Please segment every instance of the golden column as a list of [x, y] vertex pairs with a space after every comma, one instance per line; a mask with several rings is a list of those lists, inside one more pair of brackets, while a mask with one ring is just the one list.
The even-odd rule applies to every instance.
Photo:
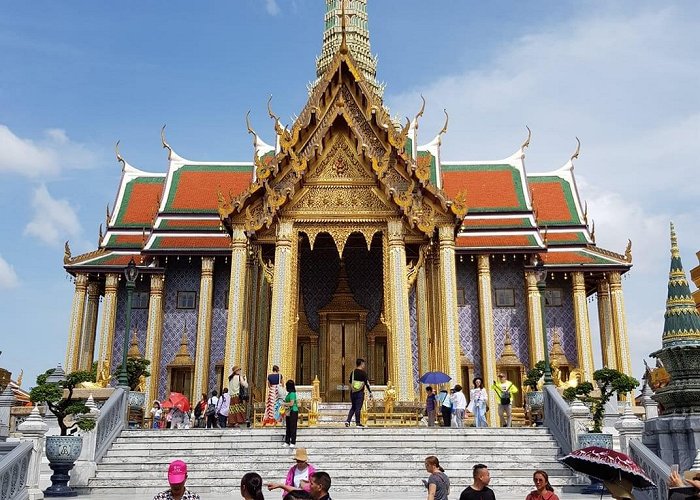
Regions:
[[162, 347], [163, 319], [163, 303], [165, 276], [162, 274], [152, 274], [150, 277], [150, 294], [148, 312], [148, 319], [146, 337], [145, 358], [151, 361], [150, 369], [151, 375], [147, 378], [145, 391], [147, 395], [147, 405], [158, 398], [160, 366], [160, 359]]
[[537, 284], [537, 279], [533, 271], [526, 271], [525, 275], [527, 287], [527, 301], [529, 325], [529, 340], [530, 368], [534, 367], [537, 362], [544, 360], [544, 344], [542, 328], [543, 323], [540, 293]]
[[626, 320], [624, 301], [621, 280], [621, 274], [617, 271], [612, 271], [608, 276], [610, 291], [610, 300], [612, 312], [613, 332], [617, 349], [616, 350], [617, 369], [622, 372], [628, 375], [632, 376], [632, 370]]
[[[496, 380], [496, 364], [495, 335], [493, 319], [492, 294], [490, 267], [489, 255], [479, 255], [477, 264], [478, 276], [479, 311], [481, 336], [482, 377], [485, 385], [490, 388], [491, 384]], [[498, 418], [495, 410], [497, 407], [497, 397], [494, 391], [490, 390], [489, 397], [490, 405], [490, 409], [487, 415], [487, 421], [490, 427], [498, 427]]]
[[213, 274], [215, 259], [212, 257], [202, 257], [201, 262], [201, 270], [199, 300], [196, 340], [195, 358], [194, 386], [194, 394], [209, 394], [209, 371], [211, 344], [212, 305], [213, 293]]
[[578, 367], [582, 372], [585, 381], [593, 382], [593, 373], [595, 369], [594, 364], [592, 343], [586, 294], [584, 272], [572, 272], [573, 292], [573, 301], [577, 339], [578, 363]]
[[231, 249], [231, 262], [228, 305], [228, 312], [224, 359], [224, 380], [227, 377], [234, 365], [242, 366], [243, 360], [243, 343], [245, 339], [244, 325], [245, 317], [245, 289], [248, 254], [247, 245], [247, 237], [242, 226], [234, 226], [232, 233]]
[[457, 287], [456, 283], [455, 240], [454, 225], [443, 225], [438, 228], [440, 251], [440, 294], [443, 299], [443, 307], [442, 311], [443, 318], [442, 331], [443, 344], [445, 351], [447, 373], [456, 384], [461, 379], [460, 358], [460, 344], [458, 318]]
[[100, 289], [99, 282], [89, 282], [87, 288], [87, 301], [81, 341], [79, 368], [81, 370], [91, 370], [93, 361], [99, 305]]
[[274, 269], [268, 353], [268, 369], [274, 365], [278, 365], [282, 374], [289, 377], [296, 372], [293, 362], [294, 353], [289, 352], [289, 338], [292, 325], [293, 295], [296, 291], [292, 289], [293, 256], [295, 240], [293, 222], [288, 220], [280, 220], [277, 229]]
[[419, 374], [423, 374], [430, 371], [430, 334], [428, 317], [429, 313], [426, 268], [427, 263], [419, 268], [416, 280], [416, 303], [417, 321]]
[[440, 287], [439, 282], [440, 269], [439, 262], [439, 253], [435, 251], [431, 250], [428, 254], [426, 261], [427, 269], [427, 293], [430, 313], [428, 317], [429, 323], [428, 327], [429, 331], [429, 343], [430, 369], [433, 371], [441, 371], [445, 372], [447, 369], [445, 351], [442, 344], [443, 339], [439, 332], [442, 331], [442, 299], [439, 292]]
[[602, 362], [604, 367], [614, 369], [618, 368], [616, 356], [617, 349], [615, 337], [613, 333], [613, 328], [612, 309], [610, 300], [609, 285], [606, 279], [602, 279], [598, 282], [597, 299], [598, 307], [599, 327], [601, 340]]
[[83, 322], [85, 311], [86, 295], [89, 276], [81, 273], [76, 275], [75, 280], [75, 288], [72, 306], [65, 362], [65, 371], [68, 373], [78, 370], [80, 361], [81, 343], [81, 338], [83, 327]]
[[111, 359], [113, 348], [115, 329], [117, 298], [117, 293], [119, 281], [119, 273], [108, 273], [106, 276], [101, 325], [100, 330], [100, 340], [98, 356], [98, 374], [102, 372], [105, 362], [107, 362], [111, 373], [117, 365]]
[[390, 379], [394, 384], [397, 390], [397, 397], [399, 401], [413, 401], [415, 397], [412, 353], [411, 346], [410, 323], [406, 258], [403, 221], [399, 219], [390, 219], [387, 224], [388, 254], [388, 273], [384, 273], [388, 280], [389, 300], [387, 309], [390, 310], [388, 346], [390, 353], [389, 357], [391, 361], [390, 370]]

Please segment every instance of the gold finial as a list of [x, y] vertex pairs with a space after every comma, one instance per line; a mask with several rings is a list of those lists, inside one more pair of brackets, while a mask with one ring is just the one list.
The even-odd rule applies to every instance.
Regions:
[[111, 217], [109, 203], [106, 206], [106, 227], [108, 228]]
[[531, 138], [531, 129], [526, 124], [526, 128], [528, 132], [528, 134], [526, 140], [522, 143], [521, 148], [522, 149], [529, 147]]
[[628, 239], [627, 247], [626, 248], [624, 253], [625, 257], [625, 260], [630, 263], [632, 262], [632, 243], [631, 239]]
[[276, 122], [279, 121], [279, 117], [273, 113], [271, 106], [272, 96], [270, 94], [267, 104], [268, 113], [271, 119], [275, 120]]
[[443, 134], [447, 133], [448, 129], [449, 117], [448, 112], [445, 110], [447, 109], [443, 109], [446, 119], [443, 127], [440, 131], [438, 135], [439, 136], [443, 135]]
[[418, 119], [423, 116], [425, 110], [426, 102], [426, 101], [423, 95], [421, 94], [420, 96], [422, 101], [422, 105], [419, 111], [415, 116], [414, 121], [415, 125], [415, 129], [418, 129]]
[[103, 239], [102, 224], [99, 225], [98, 238], [98, 248], [100, 247]]
[[596, 221], [592, 220], [591, 234], [591, 238], [594, 244], [595, 244], [596, 240], [595, 235], [595, 222]]
[[[253, 135], [254, 137], [257, 135], [250, 125], [250, 121], [249, 118], [251, 111], [252, 110], [248, 110], [246, 114], [246, 125], [248, 133]], [[269, 100], [268, 103], [269, 105]]]
[[578, 137], [576, 137], [577, 145], [575, 152], [573, 154], [570, 159], [571, 160], [577, 159], [579, 156], [581, 143]]
[[341, 0], [341, 13], [339, 16], [341, 19], [341, 37], [340, 54], [348, 54], [348, 49], [346, 41], [346, 30], [347, 26], [346, 17], [351, 17], [355, 14], [346, 14], [346, 0]]
[[165, 136], [165, 131], [166, 125], [165, 123], [162, 127], [161, 132], [161, 140], [162, 146], [163, 148], [168, 150], [168, 160], [170, 160], [172, 155], [172, 149], [170, 146], [167, 142]]
[[588, 210], [587, 201], [585, 201], [584, 204], [584, 211], [583, 216], [584, 222], [587, 226], [588, 224]]
[[130, 343], [130, 347], [127, 354], [129, 358], [140, 358], [141, 356], [140, 350], [138, 344], [137, 328], [134, 328], [131, 339]]
[[121, 156], [119, 148], [120, 140], [118, 140], [115, 145], [115, 150], [117, 161], [122, 164], [122, 168], [126, 167], [126, 163], [122, 156]]
[[64, 264], [69, 264], [72, 258], [71, 250], [69, 244], [69, 243], [68, 239], [65, 243], [64, 248]]
[[672, 257], [680, 257], [680, 253], [678, 245], [677, 237], [674, 225], [672, 221], [670, 224], [671, 242], [671, 251]]
[[20, 373], [16, 381], [17, 386], [21, 387], [23, 378], [23, 369], [21, 369]]

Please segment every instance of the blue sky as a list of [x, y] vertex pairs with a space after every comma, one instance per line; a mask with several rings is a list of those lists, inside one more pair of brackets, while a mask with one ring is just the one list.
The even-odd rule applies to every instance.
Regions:
[[[37, 373], [63, 360], [73, 288], [62, 268], [63, 241], [70, 239], [74, 254], [94, 249], [107, 204], [113, 202], [120, 173], [112, 148], [120, 138], [122, 155], [137, 168], [162, 172], [166, 167], [166, 152], [160, 148], [159, 128], [167, 122], [168, 141], [181, 156], [199, 160], [248, 160], [253, 155], [243, 116], [249, 108], [254, 127], [268, 143], [274, 138], [264, 104], [271, 93], [275, 111], [288, 121], [306, 102], [306, 84], [315, 78], [315, 58], [320, 50], [324, 7], [322, 0], [239, 0], [228, 2], [153, 1], [149, 2], [37, 1], [0, 1], [0, 209], [0, 265], [1, 365], [15, 373], [25, 370], [25, 386], [32, 383]], [[635, 267], [624, 283], [634, 364], [639, 376], [643, 356], [660, 346], [668, 264], [668, 221], [676, 221], [686, 271], [697, 265], [696, 251], [700, 250], [697, 168], [700, 145], [700, 55], [700, 5], [696, 2], [482, 2], [369, 0], [372, 51], [379, 55], [378, 78], [386, 83], [385, 101], [394, 115], [414, 115], [422, 92], [428, 103], [419, 138], [427, 143], [442, 126], [442, 107], [451, 113], [450, 129], [443, 142], [443, 160], [507, 158], [525, 138], [525, 124], [534, 130], [526, 161], [528, 172], [551, 171], [564, 164], [574, 149], [576, 135], [583, 141], [576, 172], [582, 199], [587, 199], [599, 246], [621, 252], [632, 238]], [[597, 324], [595, 301], [590, 304], [592, 327]]]

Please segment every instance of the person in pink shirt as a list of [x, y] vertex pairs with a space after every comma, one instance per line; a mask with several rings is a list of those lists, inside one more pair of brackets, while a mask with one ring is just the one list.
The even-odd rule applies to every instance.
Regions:
[[288, 472], [284, 483], [268, 483], [268, 490], [280, 489], [284, 490], [283, 497], [287, 495], [290, 491], [299, 490], [310, 491], [310, 477], [316, 470], [314, 466], [308, 463], [308, 455], [305, 448], [298, 448], [295, 450], [294, 459], [297, 463], [291, 467]]
[[528, 494], [525, 500], [559, 500], [559, 497], [555, 494], [553, 489], [549, 482], [547, 471], [538, 470], [533, 473], [533, 479], [536, 489]]

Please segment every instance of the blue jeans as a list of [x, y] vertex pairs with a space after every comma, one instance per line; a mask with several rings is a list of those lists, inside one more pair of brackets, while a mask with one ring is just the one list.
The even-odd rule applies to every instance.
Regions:
[[350, 424], [354, 413], [356, 425], [361, 426], [360, 415], [364, 400], [364, 390], [351, 392], [351, 406], [346, 422]]
[[488, 427], [488, 425], [485, 418], [485, 414], [486, 410], [485, 405], [475, 405], [475, 427]]

